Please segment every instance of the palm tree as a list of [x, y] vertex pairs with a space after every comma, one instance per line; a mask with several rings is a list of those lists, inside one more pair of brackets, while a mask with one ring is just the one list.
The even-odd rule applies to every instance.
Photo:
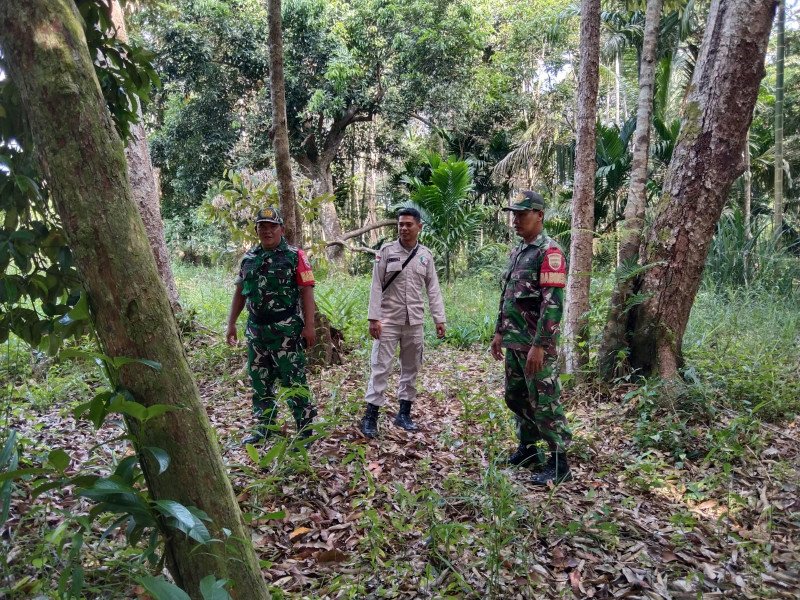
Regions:
[[445, 277], [448, 284], [451, 280], [451, 265], [460, 248], [474, 239], [481, 223], [486, 214], [486, 209], [481, 206], [469, 206], [468, 199], [474, 188], [471, 169], [468, 164], [453, 157], [443, 161], [438, 154], [428, 154], [426, 158], [431, 170], [430, 183], [426, 185], [422, 180], [414, 177], [404, 176], [403, 181], [411, 186], [413, 190], [410, 200], [402, 205], [418, 209], [422, 215], [425, 226], [421, 236], [422, 241], [434, 249], [436, 253], [444, 255]]

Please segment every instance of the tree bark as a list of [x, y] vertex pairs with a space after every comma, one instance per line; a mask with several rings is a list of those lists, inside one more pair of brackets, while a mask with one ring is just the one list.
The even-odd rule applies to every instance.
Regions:
[[[341, 224], [333, 201], [334, 191], [331, 168], [331, 162], [320, 158], [313, 159], [306, 155], [295, 155], [295, 159], [305, 174], [312, 182], [312, 192], [315, 197], [325, 196], [328, 198], [320, 204], [320, 221], [325, 241], [338, 240], [342, 234]], [[338, 267], [343, 265], [344, 255], [342, 247], [337, 245], [327, 247], [327, 258]]]
[[289, 243], [296, 246], [302, 246], [302, 228], [295, 218], [298, 213], [295, 190], [293, 185], [286, 110], [282, 32], [281, 0], [269, 0], [268, 7], [270, 70], [270, 91], [272, 111], [272, 128], [271, 135], [274, 147], [278, 191], [282, 213], [284, 218], [285, 236]]
[[682, 112], [682, 127], [673, 155], [654, 224], [646, 239], [646, 263], [663, 263], [644, 272], [641, 278], [641, 291], [650, 297], [635, 311], [630, 357], [632, 365], [646, 375], [657, 372], [665, 379], [676, 378], [680, 364], [682, 340], [693, 302], [700, 283], [705, 260], [732, 183], [743, 171], [742, 146], [751, 121], [760, 82], [764, 74], [764, 59], [775, 7], [775, 0], [713, 0], [709, 10], [705, 32], [686, 103]]
[[[154, 256], [160, 277], [165, 287], [173, 312], [178, 313], [181, 309], [177, 288], [172, 271], [165, 239], [162, 218], [160, 210], [160, 195], [159, 188], [152, 164], [142, 117], [141, 106], [138, 110], [139, 123], [131, 125], [130, 130], [132, 137], [128, 142], [125, 152], [127, 162], [128, 176], [133, 194], [144, 224], [150, 246]], [[124, 43], [128, 42], [123, 13], [118, 1], [111, 2], [111, 15], [115, 30], [115, 37]]]
[[[637, 118], [629, 187], [618, 259], [620, 265], [631, 264], [638, 259], [643, 230], [646, 205], [646, 188], [651, 124], [653, 105], [656, 59], [660, 17], [664, 0], [648, 0], [646, 9], [644, 33], [639, 75], [639, 95], [637, 109]], [[634, 280], [617, 278], [610, 303], [608, 317], [599, 351], [599, 368], [602, 375], [607, 378], [613, 377], [618, 362], [617, 353], [628, 345], [625, 337], [627, 312], [624, 305], [633, 292]]]
[[147, 358], [163, 364], [162, 374], [142, 365], [129, 365], [121, 371], [121, 381], [143, 405], [164, 404], [180, 407], [149, 422], [142, 433], [145, 445], [163, 448], [172, 459], [169, 468], [161, 475], [151, 459], [142, 455], [142, 465], [153, 499], [171, 499], [203, 510], [213, 519], [208, 528], [213, 537], [226, 542], [198, 548], [196, 543], [177, 531], [165, 540], [167, 563], [176, 582], [195, 599], [200, 599], [199, 581], [208, 574], [231, 581], [237, 599], [265, 599], [269, 597], [210, 424], [190, 370], [146, 234], [129, 185], [122, 142], [117, 135], [96, 78], [77, 9], [71, 0], [29, 0], [0, 3], [0, 44], [28, 117], [38, 155], [88, 296], [91, 310], [104, 352], [113, 357]]
[[592, 266], [594, 211], [594, 184], [596, 165], [596, 135], [598, 84], [599, 80], [600, 0], [581, 0], [580, 56], [576, 145], [575, 174], [572, 209], [569, 275], [567, 286], [567, 310], [564, 341], [566, 373], [576, 374], [588, 361], [588, 348], [584, 342], [587, 338], [589, 299]]

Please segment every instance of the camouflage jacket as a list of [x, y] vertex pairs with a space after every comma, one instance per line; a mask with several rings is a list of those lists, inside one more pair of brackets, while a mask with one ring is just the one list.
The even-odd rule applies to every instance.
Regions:
[[259, 245], [248, 251], [242, 259], [240, 270], [235, 282], [242, 285], [242, 294], [246, 300], [245, 306], [249, 314], [246, 332], [248, 339], [269, 339], [299, 336], [303, 326], [303, 319], [299, 311], [300, 297], [300, 287], [315, 284], [307, 258], [302, 250], [290, 245], [283, 238], [276, 248], [267, 250]]
[[505, 274], [495, 332], [502, 334], [502, 347], [518, 350], [529, 350], [532, 345], [543, 346], [547, 354], [556, 355], [559, 329], [564, 307], [564, 289], [566, 282], [566, 262], [562, 251], [555, 241], [543, 231], [529, 245], [522, 241], [511, 252], [509, 266]]

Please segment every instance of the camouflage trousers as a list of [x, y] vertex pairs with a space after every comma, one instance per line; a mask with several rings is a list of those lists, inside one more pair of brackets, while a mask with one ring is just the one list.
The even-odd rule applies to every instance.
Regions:
[[559, 399], [561, 390], [558, 374], [557, 357], [545, 355], [542, 371], [532, 376], [526, 375], [524, 370], [527, 358], [527, 351], [507, 349], [505, 361], [505, 403], [514, 414], [517, 424], [517, 436], [520, 443], [528, 445], [544, 440], [552, 451], [566, 451], [573, 437]]
[[254, 391], [252, 399], [254, 410], [263, 424], [272, 424], [278, 409], [275, 388], [276, 381], [280, 383], [280, 397], [286, 401], [297, 424], [302, 423], [316, 417], [316, 411], [306, 379], [305, 370], [306, 359], [299, 340], [285, 338], [275, 343], [263, 340], [248, 339], [248, 371]]

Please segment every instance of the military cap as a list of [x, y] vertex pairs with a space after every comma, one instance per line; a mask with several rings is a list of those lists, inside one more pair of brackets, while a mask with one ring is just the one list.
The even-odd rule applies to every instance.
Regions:
[[532, 191], [524, 190], [517, 195], [509, 206], [503, 207], [502, 211], [525, 211], [530, 210], [543, 211], [545, 208], [545, 201], [542, 195]]
[[255, 221], [256, 225], [261, 222], [269, 222], [278, 224], [283, 226], [283, 220], [279, 211], [272, 206], [263, 208], [258, 212]]

